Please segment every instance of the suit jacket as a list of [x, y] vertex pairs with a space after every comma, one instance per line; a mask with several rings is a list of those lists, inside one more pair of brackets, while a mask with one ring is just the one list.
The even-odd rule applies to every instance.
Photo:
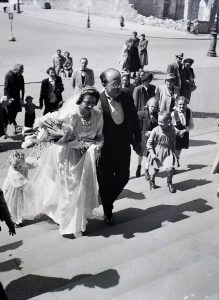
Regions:
[[159, 111], [162, 112], [170, 112], [172, 111], [174, 106], [175, 106], [175, 102], [179, 95], [179, 89], [176, 87], [173, 88], [172, 91], [169, 90], [166, 85], [162, 85], [157, 87], [155, 98], [158, 100], [159, 104]]
[[24, 84], [24, 79], [23, 75], [19, 75], [15, 74], [12, 70], [8, 72], [5, 77], [4, 88], [4, 95], [8, 97], [9, 98], [13, 98], [16, 100], [10, 106], [14, 108], [11, 110], [18, 112], [22, 111], [22, 109], [20, 101], [22, 99], [23, 101], [25, 91]]
[[167, 74], [173, 73], [174, 74], [176, 78], [175, 83], [176, 86], [180, 88], [181, 86], [181, 71], [182, 67], [180, 66], [175, 62], [176, 63], [169, 64], [167, 67], [166, 75]]
[[[40, 96], [39, 100], [39, 104], [42, 108], [44, 102], [45, 107], [49, 104], [49, 100], [50, 100], [49, 96], [50, 87], [49, 78], [42, 80]], [[62, 93], [64, 90], [64, 86], [63, 86], [61, 77], [57, 76], [56, 75], [55, 84], [55, 89], [54, 93], [55, 93], [57, 98], [57, 102], [61, 102], [62, 100]]]
[[89, 86], [93, 86], [95, 82], [94, 77], [94, 73], [92, 69], [88, 69], [87, 67], [85, 74], [85, 78], [84, 85], [82, 83], [81, 70], [78, 69], [73, 72], [73, 78], [72, 85], [74, 89], [79, 90], [83, 88], [83, 87], [88, 85]]
[[[120, 101], [124, 112], [124, 119], [125, 127], [127, 130], [127, 134], [129, 142], [134, 147], [139, 143], [141, 142], [141, 129], [139, 121], [137, 114], [132, 97], [127, 93], [123, 91], [120, 94], [117, 98], [118, 101]], [[105, 92], [100, 93], [100, 100], [97, 106], [98, 107], [102, 110], [103, 114], [104, 123], [103, 128], [104, 143], [110, 140], [112, 127], [111, 125], [112, 119], [111, 115], [108, 101]], [[111, 145], [113, 148], [117, 146], [115, 145]]]
[[134, 91], [133, 92], [133, 97], [135, 106], [137, 111], [143, 111], [144, 109], [144, 107], [149, 99], [155, 96], [155, 92], [156, 88], [154, 85], [150, 84], [147, 91], [145, 89], [142, 85], [135, 87]]

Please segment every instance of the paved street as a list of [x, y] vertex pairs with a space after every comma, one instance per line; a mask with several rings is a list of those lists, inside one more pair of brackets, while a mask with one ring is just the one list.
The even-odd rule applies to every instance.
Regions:
[[[65, 239], [59, 235], [57, 225], [45, 218], [32, 222], [25, 222], [28, 226], [18, 229], [15, 237], [8, 236], [6, 226], [2, 226], [0, 249], [0, 278], [11, 300], [37, 299], [44, 300], [104, 299], [163, 300], [187, 299], [204, 300], [219, 300], [219, 294], [219, 217], [219, 207], [216, 192], [218, 181], [217, 175], [211, 174], [211, 165], [218, 149], [219, 138], [218, 125], [219, 108], [218, 103], [219, 87], [218, 83], [219, 65], [219, 58], [210, 58], [205, 55], [210, 44], [207, 35], [194, 37], [181, 32], [126, 22], [126, 30], [120, 31], [117, 20], [91, 16], [92, 30], [85, 29], [87, 15], [70, 12], [35, 10], [29, 8], [19, 15], [15, 15], [14, 32], [17, 42], [7, 42], [10, 35], [8, 15], [0, 12], [0, 85], [2, 85], [5, 73], [16, 63], [23, 63], [25, 67], [26, 94], [34, 96], [37, 105], [41, 84], [32, 82], [39, 82], [46, 77], [45, 71], [51, 64], [52, 57], [58, 47], [71, 52], [74, 62], [74, 69], [78, 67], [80, 56], [88, 57], [90, 67], [94, 69], [97, 88], [101, 88], [98, 77], [101, 71], [108, 67], [120, 68], [118, 63], [123, 43], [134, 29], [149, 36], [149, 70], [155, 71], [155, 85], [162, 84], [167, 63], [172, 62], [176, 53], [184, 52], [186, 57], [191, 57], [195, 59], [194, 67], [198, 89], [193, 93], [190, 107], [195, 113], [195, 128], [191, 133], [191, 147], [182, 153], [181, 166], [174, 178], [177, 190], [177, 194], [170, 194], [166, 186], [165, 171], [161, 172], [157, 179], [158, 190], [150, 191], [148, 182], [143, 177], [135, 178], [137, 158], [134, 152], [132, 156], [130, 174], [131, 178], [115, 205], [115, 227], [106, 227], [103, 221], [93, 220], [89, 222], [85, 236], [78, 239]], [[0, 139], [0, 187], [9, 168], [7, 159], [12, 150], [20, 147], [20, 135], [12, 136], [7, 140]], [[65, 80], [64, 100], [72, 96], [71, 80]], [[18, 118], [19, 124], [23, 124], [24, 112]], [[0, 95], [4, 88], [0, 86]], [[36, 112], [41, 115], [41, 111]]]

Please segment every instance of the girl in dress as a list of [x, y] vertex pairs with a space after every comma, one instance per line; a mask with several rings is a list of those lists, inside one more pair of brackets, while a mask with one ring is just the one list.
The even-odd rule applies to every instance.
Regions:
[[145, 178], [146, 180], [150, 180], [148, 160], [148, 151], [146, 145], [151, 132], [158, 124], [158, 102], [154, 99], [156, 98], [151, 98], [147, 103], [144, 110], [143, 111], [139, 111], [138, 114], [139, 119], [142, 130], [142, 151], [140, 155], [138, 157], [138, 164], [136, 172], [136, 177], [140, 177], [141, 175], [141, 165], [143, 157], [145, 156], [146, 160], [145, 169]]
[[164, 113], [159, 113], [158, 118], [158, 126], [153, 129], [147, 142], [147, 146], [149, 153], [149, 165], [152, 169], [150, 173], [150, 189], [155, 189], [155, 178], [159, 171], [159, 167], [165, 167], [167, 172], [167, 184], [171, 193], [175, 193], [177, 189], [173, 188], [172, 179], [174, 171], [174, 168], [178, 167], [178, 162], [176, 156], [174, 152], [176, 141], [176, 132], [175, 128], [171, 126], [171, 117], [169, 113], [163, 112]]
[[58, 224], [61, 235], [72, 234], [76, 237], [80, 237], [85, 230], [88, 219], [94, 218], [93, 209], [99, 206], [97, 181], [96, 176], [96, 160], [103, 141], [102, 133], [103, 121], [102, 113], [98, 110], [94, 108], [99, 98], [99, 92], [94, 88], [88, 86], [81, 90], [72, 103], [77, 103], [77, 107], [69, 109], [69, 105], [65, 103], [58, 113], [60, 117], [59, 121], [64, 134], [60, 140], [46, 148], [39, 160], [39, 166], [32, 180], [33, 184], [33, 189], [29, 198], [33, 205], [33, 210], [34, 214], [45, 213]]
[[29, 189], [28, 170], [36, 167], [36, 162], [30, 163], [25, 162], [25, 154], [19, 151], [14, 151], [14, 153], [10, 156], [9, 160], [10, 166], [5, 180], [2, 188], [9, 211], [13, 220], [17, 227], [21, 227], [24, 215], [25, 215], [24, 210], [24, 201], [26, 201], [25, 193], [25, 189]]
[[188, 149], [189, 147], [189, 131], [194, 128], [194, 124], [192, 115], [192, 111], [187, 107], [187, 100], [184, 96], [180, 96], [177, 100], [176, 102], [176, 106], [171, 114], [172, 119], [172, 123], [179, 131], [180, 129], [181, 136], [177, 135], [176, 138], [176, 142], [175, 153], [177, 157], [178, 161], [179, 161], [180, 156], [182, 149]]

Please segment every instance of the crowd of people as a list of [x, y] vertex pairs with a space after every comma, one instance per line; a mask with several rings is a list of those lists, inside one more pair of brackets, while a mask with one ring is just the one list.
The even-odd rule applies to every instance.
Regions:
[[[22, 148], [41, 148], [36, 158], [30, 163], [25, 155], [25, 151], [16, 150], [9, 158], [10, 167], [2, 188], [13, 221], [17, 227], [22, 226], [23, 219], [32, 218], [45, 213], [59, 225], [60, 235], [71, 234], [78, 238], [85, 232], [88, 219], [101, 218], [109, 225], [113, 226], [113, 204], [129, 180], [129, 173], [131, 154], [131, 146], [138, 156], [138, 163], [135, 176], [140, 178], [142, 161], [145, 157], [145, 179], [149, 181], [150, 190], [156, 189], [155, 179], [161, 167], [165, 168], [167, 172], [167, 185], [171, 194], [177, 192], [172, 180], [180, 161], [181, 150], [189, 148], [189, 132], [194, 126], [191, 110], [187, 107], [190, 101], [192, 92], [195, 88], [195, 76], [192, 67], [194, 60], [190, 58], [183, 59], [183, 53], [176, 55], [176, 61], [167, 66], [164, 84], [156, 87], [153, 83], [154, 73], [145, 70], [148, 63], [147, 48], [148, 42], [143, 34], [138, 39], [137, 32], [133, 32], [133, 36], [125, 42], [121, 62], [122, 72], [112, 68], [108, 68], [100, 74], [102, 89], [100, 93], [94, 86], [95, 82], [94, 71], [88, 68], [88, 59], [83, 56], [80, 60], [80, 68], [73, 71], [73, 61], [68, 51], [62, 57], [61, 50], [57, 50], [57, 55], [53, 57], [53, 66], [49, 67], [47, 71], [48, 77], [42, 81], [38, 107], [34, 104], [31, 96], [24, 97], [25, 92], [24, 88], [23, 65], [19, 64], [6, 74], [4, 94], [1, 100], [0, 108], [1, 118], [1, 134], [7, 138], [7, 124], [14, 124], [15, 134], [17, 129], [16, 117], [18, 112], [25, 107], [25, 127], [32, 129], [32, 134], [26, 137]], [[66, 77], [71, 77], [75, 97], [63, 102], [62, 93], [64, 89], [62, 71]], [[43, 116], [35, 120], [35, 110], [44, 108]], [[6, 212], [8, 225], [11, 233], [15, 232], [12, 227], [8, 212]], [[103, 208], [103, 216], [97, 215], [96, 208], [101, 204]], [[27, 178], [29, 168], [33, 169], [31, 178]]]

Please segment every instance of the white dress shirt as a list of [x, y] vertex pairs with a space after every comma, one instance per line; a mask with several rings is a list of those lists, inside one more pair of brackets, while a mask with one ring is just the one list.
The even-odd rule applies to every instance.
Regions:
[[124, 112], [121, 103], [114, 100], [114, 99], [107, 95], [107, 93], [105, 92], [109, 105], [111, 116], [115, 124], [119, 125], [123, 123], [124, 121]]

